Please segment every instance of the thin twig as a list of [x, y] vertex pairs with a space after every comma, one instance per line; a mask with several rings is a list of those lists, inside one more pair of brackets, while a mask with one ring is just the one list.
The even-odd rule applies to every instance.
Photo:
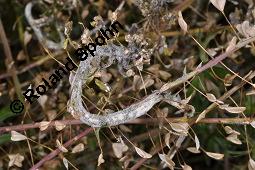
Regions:
[[[17, 74], [21, 74], [27, 71], [28, 71], [33, 68], [41, 65], [47, 61], [51, 59], [51, 57], [49, 56], [42, 56], [43, 57], [42, 58], [30, 64], [19, 70], [17, 70]], [[0, 80], [3, 79], [5, 79], [11, 76], [11, 74], [7, 72], [8, 73], [1, 74], [0, 76]], [[64, 54], [64, 52], [62, 51], [58, 51], [54, 53], [53, 54], [54, 57]], [[41, 56], [37, 56], [36, 58], [41, 57]]]
[[[41, 128], [40, 127], [40, 122], [36, 122], [36, 123], [27, 124], [23, 124], [19, 125], [11, 126], [0, 127], [0, 134], [5, 133], [3, 132], [18, 131], [23, 131], [29, 129]], [[50, 127], [55, 126], [55, 122], [59, 122], [65, 125], [74, 125], [81, 124], [83, 123], [79, 120], [75, 119], [71, 119], [69, 120], [65, 120], [51, 121], [48, 127]]]
[[[125, 123], [126, 124], [138, 124], [138, 125], [143, 124], [158, 123], [163, 121], [161, 120], [166, 120], [162, 123], [177, 122], [175, 123], [186, 122], [193, 122], [197, 119], [196, 118], [192, 118], [181, 117], [177, 118], [168, 118], [164, 119], [154, 118], [138, 118]], [[255, 118], [250, 118], [246, 117], [248, 118], [205, 118], [198, 122], [198, 123], [211, 124], [215, 124], [219, 123], [226, 124], [249, 124], [254, 121], [255, 121]], [[40, 122], [35, 122], [37, 123], [26, 124], [11, 126], [0, 127], [0, 134], [1, 134], [12, 131], [22, 131], [30, 129], [40, 128]], [[68, 120], [58, 120], [59, 123], [67, 125], [79, 125], [84, 123], [79, 120], [75, 119], [72, 119]], [[55, 126], [55, 122], [57, 121], [52, 121], [48, 126], [48, 128]]]
[[17, 95], [18, 96], [21, 101], [23, 98], [21, 94], [21, 89], [19, 80], [17, 76], [17, 72], [15, 67], [15, 63], [13, 59], [12, 53], [8, 42], [2, 22], [1, 17], [0, 19], [0, 37], [1, 41], [3, 44], [4, 51], [6, 58], [5, 63], [8, 73], [9, 71], [11, 75], [13, 80]]
[[[49, 154], [47, 155], [43, 158], [37, 163], [32, 167], [31, 166], [30, 170], [36, 170], [40, 167], [46, 162], [52, 159], [60, 153], [62, 152], [61, 150], [57, 148], [58, 149], [56, 149]], [[67, 148], [73, 144], [78, 140], [79, 140], [93, 131], [93, 128], [87, 128], [87, 129], [83, 131], [83, 132], [71, 139], [62, 145], [66, 148]]]

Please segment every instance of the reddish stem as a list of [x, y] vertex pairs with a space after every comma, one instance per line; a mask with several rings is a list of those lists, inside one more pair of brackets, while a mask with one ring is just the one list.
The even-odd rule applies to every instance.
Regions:
[[[39, 128], [40, 126], [40, 122], [36, 122], [38, 123], [26, 124], [25, 124], [10, 126], [0, 127], [0, 134], [5, 133], [3, 132], [18, 131], [23, 131], [29, 129]], [[61, 120], [57, 121], [62, 123], [62, 124], [69, 125], [83, 124], [80, 120], [72, 119], [68, 120]], [[52, 121], [49, 125], [48, 127], [55, 126], [55, 123], [56, 121]]]
[[[62, 152], [61, 150], [57, 148], [58, 149], [56, 149], [49, 154], [47, 155], [32, 167], [31, 166], [30, 170], [35, 170], [42, 166], [45, 162], [50, 160], [52, 159], [60, 153]], [[85, 136], [93, 131], [93, 128], [89, 128], [87, 129], [78, 135], [71, 139], [62, 145], [67, 148], [68, 147], [75, 143], [78, 139], [79, 140]]]
[[[219, 123], [228, 124], [248, 124], [253, 121], [255, 121], [255, 118], [250, 118], [246, 117], [248, 118], [205, 118], [198, 122], [198, 123], [215, 124]], [[38, 123], [10, 126], [0, 127], [0, 134], [7, 132], [14, 131], [23, 131], [29, 129], [39, 128], [40, 126], [40, 122], [36, 122]], [[136, 119], [128, 122], [125, 124], [140, 124], [157, 123], [161, 121], [165, 123], [167, 123], [167, 120], [166, 122], [165, 118], [159, 119], [161, 118], [138, 118]], [[197, 119], [195, 118], [185, 118], [182, 117], [178, 118], [166, 118], [168, 121], [169, 122], [193, 122]], [[75, 125], [84, 124], [80, 120], [72, 119], [68, 120], [63, 120], [58, 122], [62, 122], [60, 123], [67, 125]], [[55, 126], [55, 121], [52, 121], [49, 125], [48, 127]]]

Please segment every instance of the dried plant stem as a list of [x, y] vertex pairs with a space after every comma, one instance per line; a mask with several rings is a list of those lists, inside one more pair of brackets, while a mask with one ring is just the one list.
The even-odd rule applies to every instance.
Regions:
[[[193, 35], [198, 33], [215, 32], [227, 30], [231, 30], [231, 27], [229, 26], [215, 26], [217, 27], [213, 27], [209, 29], [199, 28], [197, 28], [189, 29], [189, 35]], [[181, 31], [165, 31], [161, 32], [162, 35], [167, 37], [180, 36], [185, 34]], [[123, 35], [122, 35], [117, 38], [119, 41], [123, 41], [125, 40], [125, 36]], [[153, 33], [149, 33], [148, 37], [153, 36]]]
[[166, 84], [162, 87], [160, 91], [163, 92], [181, 84], [187, 81], [196, 75], [203, 72], [204, 71], [215, 66], [226, 58], [230, 55], [234, 53], [236, 51], [248, 44], [254, 41], [255, 41], [255, 37], [252, 37], [238, 43], [235, 48], [231, 51], [226, 52], [219, 55], [211, 60], [207, 63], [201, 67], [198, 68], [194, 71], [183, 76], [172, 82], [170, 82]]
[[[51, 152], [51, 153], [47, 155], [43, 158], [37, 163], [32, 167], [31, 166], [30, 170], [35, 170], [42, 166], [45, 162], [50, 160], [56, 156], [60, 153], [61, 153], [61, 150], [59, 149], [55, 149], [55, 150]], [[93, 128], [89, 128], [83, 131], [83, 132], [71, 139], [62, 145], [67, 148], [68, 147], [75, 143], [78, 139], [79, 140], [90, 133], [93, 132]]]
[[236, 45], [235, 49], [231, 50], [233, 51], [226, 52], [222, 54], [221, 54], [208, 62], [208, 63], [198, 69], [197, 72], [200, 73], [216, 65], [227, 57], [232, 54], [236, 51], [254, 41], [255, 41], [255, 37], [250, 37], [252, 38], [245, 39], [245, 40], [240, 42]]
[[237, 36], [239, 40], [241, 40], [238, 34], [235, 29], [231, 23], [228, 19], [224, 12], [225, 11], [221, 11], [226, 20], [235, 34]]
[[[48, 61], [52, 58], [49, 56], [36, 56], [36, 58], [42, 58], [30, 64], [19, 70], [17, 70], [17, 74], [21, 74], [33, 68], [41, 65], [47, 61]], [[9, 73], [5, 73], [0, 75], [0, 80], [3, 79], [5, 79], [11, 76], [11, 74]], [[54, 58], [56, 56], [62, 55], [65, 53], [62, 51], [58, 51], [54, 53], [53, 54]]]
[[21, 89], [19, 80], [17, 76], [17, 72], [15, 67], [15, 63], [13, 59], [12, 53], [7, 39], [4, 28], [2, 22], [1, 17], [0, 20], [0, 37], [1, 41], [3, 44], [4, 52], [6, 56], [5, 64], [8, 71], [11, 74], [14, 84], [17, 95], [21, 101], [23, 98], [21, 94]]
[[[36, 122], [38, 123], [24, 124], [19, 125], [11, 126], [0, 127], [0, 134], [7, 132], [14, 131], [23, 131], [29, 129], [41, 128], [40, 127], [40, 122]], [[56, 122], [59, 122], [65, 125], [74, 125], [81, 124], [83, 123], [79, 120], [73, 119], [69, 119], [71, 120], [59, 120]], [[51, 121], [49, 125], [47, 126], [50, 127], [55, 126], [55, 123], [56, 121]]]
[[[152, 118], [138, 118], [125, 123], [128, 124], [143, 124], [158, 123], [164, 121], [164, 123], [175, 122], [175, 123], [182, 122], [189, 122], [187, 123], [193, 122], [197, 119], [195, 118], [179, 117], [181, 118], [168, 118], [164, 119]], [[211, 124], [215, 124], [219, 123], [226, 124], [249, 124], [253, 121], [255, 121], [255, 118], [250, 118], [246, 117], [248, 118], [205, 118], [198, 122], [198, 123]], [[0, 127], [0, 134], [1, 134], [12, 131], [22, 131], [31, 129], [35, 129], [40, 127], [40, 122], [36, 122], [38, 123], [27, 124], [23, 124], [19, 125], [11, 126]], [[59, 120], [58, 122], [62, 123], [60, 124], [71, 125], [78, 125], [83, 124], [83, 122], [79, 120], [75, 119], [71, 119], [69, 120]], [[52, 121], [48, 126], [48, 128], [55, 126], [55, 121]]]
[[[242, 118], [236, 117], [238, 118], [205, 118], [199, 121], [198, 123], [211, 124], [216, 124], [220, 123], [223, 124], [234, 124], [247, 125], [254, 121], [255, 121], [255, 118], [251, 118], [245, 117], [247, 118]], [[133, 120], [127, 123], [130, 124], [141, 124], [158, 123], [163, 121], [156, 118], [149, 118], [141, 119], [143, 118], [140, 118]], [[166, 118], [166, 121], [163, 123], [167, 123], [171, 122], [180, 123], [189, 122], [187, 123], [192, 124], [195, 122], [196, 118], [190, 118], [182, 117], [180, 118]]]

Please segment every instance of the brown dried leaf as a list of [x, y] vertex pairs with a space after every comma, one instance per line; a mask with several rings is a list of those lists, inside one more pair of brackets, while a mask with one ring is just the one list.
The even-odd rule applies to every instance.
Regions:
[[81, 36], [81, 40], [82, 44], [88, 44], [89, 43], [91, 38], [90, 37], [90, 31], [86, 28], [85, 28], [82, 35]]
[[169, 72], [160, 70], [159, 72], [160, 78], [161, 78], [166, 81], [167, 80], [172, 76]]
[[147, 88], [153, 85], [154, 84], [154, 80], [150, 78], [148, 78], [144, 80], [144, 83], [141, 83], [139, 87], [139, 90], [141, 90], [145, 88]]
[[15, 131], [11, 131], [11, 140], [14, 141], [20, 141], [25, 140], [28, 138], [26, 136], [22, 134]]
[[189, 124], [187, 123], [170, 123], [171, 128], [175, 131], [182, 134], [188, 134], [188, 130]]
[[248, 164], [248, 169], [251, 170], [255, 170], [255, 161], [254, 160], [250, 158]]
[[68, 37], [69, 37], [72, 30], [73, 24], [73, 22], [71, 21], [69, 21], [66, 23], [65, 24], [64, 34]]
[[55, 127], [57, 131], [60, 131], [66, 127], [66, 125], [59, 121], [55, 121]]
[[198, 151], [200, 147], [200, 143], [198, 138], [195, 134], [195, 140], [196, 148]]
[[217, 100], [217, 99], [214, 95], [210, 93], [206, 93], [206, 95], [207, 99], [211, 102], [216, 102]]
[[194, 154], [200, 153], [200, 150], [197, 150], [196, 147], [188, 147], [187, 150], [192, 153], [196, 153]]
[[237, 37], [233, 37], [228, 46], [226, 49], [226, 52], [229, 52], [235, 49], [237, 41]]
[[68, 166], [68, 160], [67, 159], [63, 157], [63, 159], [62, 160], [64, 165], [67, 170], [69, 169]]
[[231, 113], [241, 113], [246, 110], [246, 107], [226, 107], [225, 110]]
[[47, 129], [50, 123], [51, 122], [46, 121], [42, 121], [41, 123], [40, 121], [40, 127], [39, 125], [40, 131], [43, 131]]
[[255, 27], [254, 26], [250, 26], [250, 25], [249, 21], [244, 21], [242, 25], [242, 28], [244, 32], [246, 37], [253, 37], [255, 34]]
[[24, 34], [24, 46], [28, 46], [27, 45], [30, 41], [32, 39], [32, 35], [27, 31], [25, 31]]
[[79, 143], [79, 144], [75, 146], [72, 150], [72, 153], [76, 153], [81, 152], [84, 150], [84, 144], [83, 143]]
[[185, 33], [186, 33], [188, 28], [187, 29], [187, 24], [183, 18], [182, 13], [180, 10], [178, 13], [178, 23], [181, 28], [184, 32]]
[[170, 150], [170, 140], [171, 134], [169, 133], [168, 132], [165, 136], [165, 141], [166, 147], [167, 145]]
[[219, 105], [218, 107], [223, 110], [226, 110], [224, 109], [230, 106], [227, 104], [222, 104], [224, 105]]
[[160, 64], [156, 64], [152, 65], [145, 70], [147, 70], [152, 73], [156, 74], [156, 76], [159, 72], [160, 68]]
[[58, 139], [56, 141], [57, 146], [61, 151], [65, 153], [66, 152], [68, 152], [68, 150], [62, 145]]
[[123, 143], [113, 143], [112, 146], [114, 153], [114, 155], [118, 158], [120, 158], [124, 155], [122, 154], [128, 150], [128, 146]]
[[240, 133], [239, 132], [234, 130], [230, 127], [229, 126], [225, 126], [224, 129], [227, 134], [233, 134], [240, 135]]
[[98, 162], [97, 166], [99, 166], [106, 161], [103, 159], [103, 154], [101, 153], [98, 158]]
[[185, 164], [182, 168], [184, 169], [182, 170], [192, 170], [192, 169], [189, 165]]
[[235, 79], [236, 75], [232, 75], [228, 74], [224, 77], [224, 85], [227, 86], [231, 86], [232, 85], [232, 81]]
[[174, 170], [175, 163], [170, 159], [168, 155], [162, 154], [158, 154], [160, 159], [172, 170]]
[[219, 160], [223, 159], [224, 155], [224, 154], [217, 153], [209, 152], [205, 152], [208, 156], [214, 159]]
[[242, 143], [238, 138], [237, 134], [231, 134], [227, 137], [226, 138], [227, 140], [235, 144], [239, 145], [243, 144]]
[[255, 128], [255, 121], [253, 121], [249, 124], [254, 128]]
[[130, 77], [135, 75], [135, 72], [131, 69], [129, 69], [126, 73], [127, 77]]
[[225, 7], [226, 0], [210, 0], [210, 1], [216, 8], [222, 12], [224, 11], [224, 7]]
[[21, 61], [26, 59], [26, 56], [23, 50], [19, 51], [19, 52], [17, 56], [17, 60]]
[[135, 149], [138, 155], [142, 157], [143, 158], [147, 158], [147, 159], [152, 157], [152, 155], [144, 151], [137, 147], [135, 147]]
[[16, 154], [12, 154], [8, 155], [9, 159], [10, 159], [8, 165], [8, 167], [13, 167], [11, 166], [15, 165], [19, 167], [22, 167], [22, 161], [24, 160], [24, 156], [23, 156], [18, 153]]

